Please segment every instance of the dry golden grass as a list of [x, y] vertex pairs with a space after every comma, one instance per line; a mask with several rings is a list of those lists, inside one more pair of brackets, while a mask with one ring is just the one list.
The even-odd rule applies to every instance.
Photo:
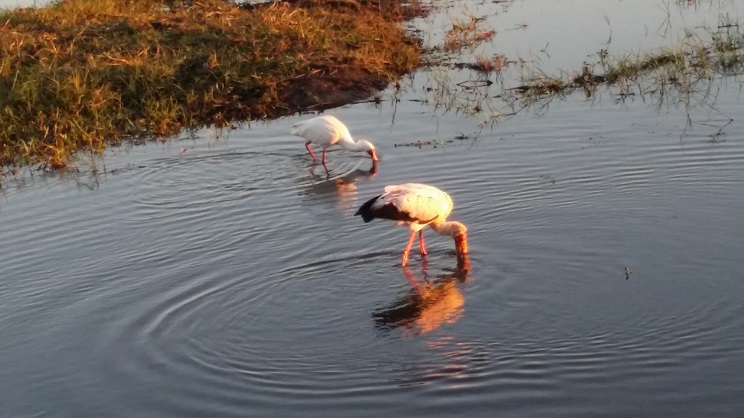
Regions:
[[472, 69], [484, 73], [500, 73], [508, 63], [508, 61], [503, 54], [496, 54], [491, 57], [483, 56], [477, 56], [474, 64], [468, 65]]
[[497, 34], [493, 29], [483, 29], [478, 26], [482, 20], [472, 16], [465, 22], [458, 20], [453, 21], [452, 27], [445, 36], [443, 48], [448, 52], [457, 52], [465, 48], [472, 48], [482, 42], [489, 41]]
[[275, 117], [306, 109], [332, 106], [368, 93], [418, 66], [421, 58], [417, 42], [399, 25], [399, 20], [415, 10], [396, 1], [303, 1], [242, 8], [226, 0], [198, 0], [188, 7], [169, 7], [178, 1], [152, 0], [62, 0], [52, 6], [36, 9], [28, 8], [0, 12], [0, 167], [34, 164], [51, 167], [65, 166], [78, 150], [101, 152], [106, 145], [130, 138], [146, 138], [171, 135], [181, 130], [214, 123], [221, 126], [234, 121]]

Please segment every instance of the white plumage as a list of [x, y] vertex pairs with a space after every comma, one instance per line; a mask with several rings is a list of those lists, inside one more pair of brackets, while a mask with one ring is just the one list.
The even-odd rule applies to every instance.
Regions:
[[306, 141], [306, 148], [315, 162], [317, 160], [310, 146], [312, 144], [321, 146], [323, 151], [322, 160], [323, 165], [326, 166], [326, 149], [331, 146], [338, 145], [350, 151], [359, 152], [367, 152], [373, 160], [373, 166], [379, 160], [375, 146], [368, 141], [364, 140], [354, 141], [348, 129], [343, 123], [333, 116], [327, 115], [312, 118], [295, 124], [291, 126], [291, 134], [304, 138]]
[[435, 187], [427, 185], [414, 183], [386, 186], [383, 193], [370, 199], [361, 206], [355, 215], [361, 215], [365, 223], [377, 218], [393, 220], [399, 225], [408, 225], [412, 231], [402, 257], [403, 266], [407, 264], [409, 251], [415, 237], [416, 232], [419, 232], [419, 243], [421, 255], [426, 255], [427, 251], [424, 242], [422, 229], [428, 225], [441, 235], [451, 236], [455, 241], [458, 258], [463, 257], [467, 254], [467, 240], [466, 236], [467, 228], [462, 223], [446, 220], [453, 208], [453, 202], [449, 195]]

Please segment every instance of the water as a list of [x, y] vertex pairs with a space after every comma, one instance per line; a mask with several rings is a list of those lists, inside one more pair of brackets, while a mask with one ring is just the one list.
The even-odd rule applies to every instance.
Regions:
[[51, 3], [51, 1], [43, 0], [0, 0], [0, 8], [4, 8], [27, 7], [40, 7], [45, 5]]
[[[362, 104], [329, 111], [347, 123], [353, 135], [374, 141], [383, 156], [378, 173], [369, 175], [370, 159], [340, 150], [329, 151], [330, 175], [311, 162], [300, 140], [289, 135], [289, 126], [307, 115], [253, 125], [216, 139], [209, 129], [173, 142], [111, 151], [105, 162], [107, 174], [52, 174], [5, 181], [0, 192], [0, 272], [0, 417], [394, 416], [679, 416], [741, 416], [744, 411], [744, 309], [741, 305], [744, 191], [742, 103], [735, 80], [720, 81], [715, 107], [657, 106], [633, 97], [623, 104], [573, 95], [540, 112], [527, 111], [483, 129], [476, 139], [453, 139], [479, 131], [477, 120], [408, 100], [419, 98], [420, 73], [398, 103]], [[417, 254], [404, 272], [398, 262], [409, 232], [379, 220], [365, 225], [353, 211], [386, 185], [412, 181], [436, 185], [450, 193], [456, 205], [452, 218], [468, 225], [472, 270], [463, 276], [456, 269], [452, 240], [427, 231], [430, 254], [425, 264]], [[394, 146], [419, 140], [442, 142], [436, 147]], [[726, 121], [724, 114], [735, 118], [721, 136], [714, 135]], [[431, 282], [414, 288], [405, 274]]]

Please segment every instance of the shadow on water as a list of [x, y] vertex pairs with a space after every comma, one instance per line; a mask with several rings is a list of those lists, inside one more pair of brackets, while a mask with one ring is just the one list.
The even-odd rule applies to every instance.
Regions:
[[411, 337], [433, 331], [446, 323], [456, 323], [462, 316], [465, 299], [459, 288], [460, 284], [473, 279], [469, 274], [470, 268], [469, 262], [466, 258], [458, 260], [457, 265], [452, 271], [438, 275], [430, 280], [428, 276], [428, 266], [425, 258], [422, 263], [422, 271], [423, 279], [419, 280], [406, 266], [402, 267], [403, 273], [412, 286], [407, 293], [389, 305], [373, 313], [372, 316], [378, 329], [385, 332], [398, 328], [402, 331], [405, 336]]

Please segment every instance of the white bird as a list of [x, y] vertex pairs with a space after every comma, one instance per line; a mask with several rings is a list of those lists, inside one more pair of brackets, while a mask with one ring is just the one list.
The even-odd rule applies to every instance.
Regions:
[[365, 223], [377, 218], [393, 220], [399, 225], [408, 225], [412, 231], [402, 256], [402, 263], [404, 267], [407, 263], [410, 249], [414, 241], [416, 232], [419, 232], [419, 245], [421, 254], [425, 256], [427, 252], [424, 242], [422, 229], [427, 225], [441, 235], [450, 236], [454, 239], [458, 260], [465, 259], [468, 253], [467, 236], [467, 228], [460, 222], [446, 220], [453, 208], [453, 202], [448, 194], [432, 186], [421, 184], [410, 183], [406, 184], [386, 186], [383, 193], [374, 197], [363, 204], [354, 215], [361, 215]]
[[379, 159], [375, 146], [368, 141], [364, 140], [354, 141], [351, 136], [347, 128], [343, 123], [333, 116], [327, 115], [313, 118], [291, 125], [291, 134], [304, 138], [306, 141], [306, 148], [315, 162], [317, 160], [310, 146], [312, 144], [319, 145], [323, 148], [322, 162], [325, 167], [326, 163], [326, 150], [328, 147], [336, 144], [350, 151], [359, 152], [367, 152], [373, 160], [374, 167]]

